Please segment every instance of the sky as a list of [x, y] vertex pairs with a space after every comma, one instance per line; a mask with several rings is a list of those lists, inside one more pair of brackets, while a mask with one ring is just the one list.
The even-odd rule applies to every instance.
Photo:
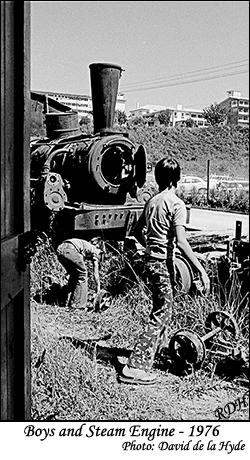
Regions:
[[240, 91], [243, 97], [249, 97], [249, 1], [98, 1], [94, 2], [76, 1], [31, 1], [31, 87], [32, 91], [57, 92], [86, 95], [91, 95], [89, 64], [96, 62], [107, 62], [121, 66], [123, 70], [119, 83], [119, 91], [124, 94], [126, 102], [125, 108], [126, 112], [145, 105], [157, 105], [175, 108], [179, 103], [185, 108], [202, 109], [227, 98], [227, 90]]

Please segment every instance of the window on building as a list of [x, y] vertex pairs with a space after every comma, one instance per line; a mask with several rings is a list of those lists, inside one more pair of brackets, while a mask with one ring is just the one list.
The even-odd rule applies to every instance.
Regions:
[[237, 106], [237, 101], [231, 101], [231, 106], [233, 107]]

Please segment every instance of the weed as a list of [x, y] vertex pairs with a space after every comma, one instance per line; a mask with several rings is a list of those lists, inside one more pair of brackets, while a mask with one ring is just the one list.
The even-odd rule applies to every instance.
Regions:
[[[32, 420], [199, 420], [216, 419], [214, 412], [219, 405], [241, 396], [246, 390], [234, 383], [234, 375], [228, 378], [228, 369], [231, 363], [225, 363], [223, 367], [217, 368], [221, 361], [208, 350], [207, 357], [198, 370], [193, 369], [187, 374], [173, 373], [163, 352], [157, 355], [154, 367], [158, 379], [156, 385], [147, 389], [118, 383], [117, 376], [121, 362], [125, 362], [131, 351], [138, 335], [144, 328], [151, 305], [151, 297], [147, 287], [137, 275], [130, 276], [126, 260], [122, 252], [115, 250], [110, 244], [106, 260], [101, 269], [103, 287], [108, 288], [114, 294], [114, 301], [111, 308], [97, 313], [91, 307], [91, 295], [88, 313], [78, 310], [72, 311], [55, 301], [50, 303], [44, 301], [51, 281], [64, 285], [67, 280], [67, 275], [59, 264], [48, 240], [40, 244], [32, 262], [31, 271], [31, 304], [32, 332], [31, 351], [32, 373]], [[169, 338], [180, 329], [190, 329], [201, 337], [205, 334], [205, 320], [211, 311], [223, 309], [233, 314], [238, 322], [240, 329], [239, 345], [247, 349], [248, 331], [245, 325], [248, 320], [247, 308], [240, 309], [241, 298], [239, 283], [236, 277], [226, 291], [222, 303], [217, 290], [209, 295], [190, 296], [179, 293], [175, 298], [172, 321], [169, 327]], [[246, 410], [233, 416], [243, 419], [247, 417]], [[90, 294], [94, 289], [91, 275], [89, 279]]]

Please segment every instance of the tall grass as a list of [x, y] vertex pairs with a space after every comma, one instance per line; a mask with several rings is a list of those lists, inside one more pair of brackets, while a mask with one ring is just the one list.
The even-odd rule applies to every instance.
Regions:
[[[188, 196], [181, 187], [177, 192], [177, 195], [183, 200], [186, 205], [191, 205], [203, 208], [216, 209], [226, 211], [241, 212], [245, 214], [249, 214], [249, 191], [244, 189], [235, 190], [231, 190], [216, 188], [210, 189], [208, 198], [206, 194], [201, 194], [195, 189], [191, 190]], [[138, 196], [139, 200], [143, 202], [147, 201], [150, 197], [158, 192], [158, 187], [151, 175], [148, 177]], [[131, 201], [135, 201], [135, 199], [130, 199]]]
[[[182, 375], [172, 372], [165, 349], [157, 354], [154, 367], [158, 377], [157, 385], [149, 388], [120, 385], [117, 380], [117, 373], [132, 349], [138, 335], [145, 325], [151, 305], [151, 298], [147, 287], [135, 272], [133, 277], [122, 252], [109, 248], [107, 258], [101, 270], [102, 286], [113, 292], [114, 299], [112, 308], [97, 313], [92, 309], [93, 279], [89, 276], [89, 308], [87, 313], [80, 310], [70, 310], [55, 300], [45, 303], [50, 284], [57, 282], [62, 286], [67, 282], [67, 275], [59, 263], [48, 241], [44, 241], [38, 248], [31, 265], [32, 355], [32, 419], [37, 420], [198, 420], [215, 419], [214, 411], [218, 405], [242, 395], [246, 390], [232, 383], [223, 369], [217, 376], [218, 359], [209, 353], [201, 368]], [[210, 295], [191, 296], [180, 293], [175, 298], [172, 321], [169, 327], [169, 338], [180, 329], [190, 329], [200, 336], [205, 334], [204, 323], [209, 312], [222, 309], [233, 313], [239, 324], [241, 332], [239, 343], [246, 350], [248, 346], [248, 330], [241, 327], [247, 322], [247, 308], [242, 312], [239, 308], [240, 301], [239, 286], [235, 277], [235, 282], [226, 292], [222, 305], [216, 288]], [[247, 418], [246, 412], [243, 411], [232, 417]], [[207, 266], [208, 271], [214, 268]]]
[[229, 211], [240, 212], [247, 214], [249, 213], [249, 192], [246, 190], [234, 190], [214, 189], [209, 190], [209, 197], [199, 194], [198, 191], [193, 190], [188, 197], [181, 191], [178, 192], [178, 196], [187, 204], [190, 204], [198, 207], [205, 208], [217, 209], [225, 211]]

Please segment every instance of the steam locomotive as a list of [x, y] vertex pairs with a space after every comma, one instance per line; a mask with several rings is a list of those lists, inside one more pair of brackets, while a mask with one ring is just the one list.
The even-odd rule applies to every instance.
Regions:
[[[60, 110], [45, 112], [46, 137], [31, 141], [31, 181], [32, 185], [31, 204], [31, 223], [34, 228], [45, 228], [46, 216], [53, 214], [59, 226], [67, 227], [68, 234], [78, 234], [87, 239], [96, 235], [100, 235], [105, 238], [122, 239], [129, 234], [143, 207], [142, 203], [136, 202], [138, 190], [142, 188], [146, 179], [146, 151], [143, 145], [135, 145], [129, 138], [127, 133], [115, 132], [113, 128], [116, 102], [119, 82], [123, 70], [120, 66], [106, 63], [94, 63], [89, 65], [92, 95], [94, 135], [83, 134], [79, 128], [78, 119], [78, 114], [67, 107], [54, 101], [54, 107], [58, 106]], [[127, 197], [133, 198], [134, 202], [128, 203]], [[33, 93], [34, 100], [37, 94]]]

